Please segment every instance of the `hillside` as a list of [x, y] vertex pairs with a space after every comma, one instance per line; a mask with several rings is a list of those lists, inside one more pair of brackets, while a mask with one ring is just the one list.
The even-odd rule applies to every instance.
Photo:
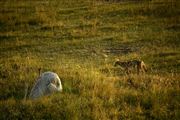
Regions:
[[[177, 0], [97, 0], [40, 0], [36, 1], [24, 0], [1, 0], [0, 3], [0, 119], [4, 120], [11, 119], [27, 119], [88, 120], [99, 120], [114, 119], [112, 120], [141, 119], [176, 120], [180, 118], [180, 60], [180, 2]], [[38, 68], [42, 68], [42, 72], [49, 71], [53, 71], [57, 73], [62, 81], [63, 88], [63, 92], [54, 94], [51, 96], [46, 96], [34, 101], [28, 99], [24, 100], [26, 86], [28, 86], [28, 95], [38, 75]], [[138, 75], [134, 73], [128, 75], [118, 67], [113, 66], [116, 59], [123, 61], [137, 59], [143, 60], [148, 66], [148, 73]]]

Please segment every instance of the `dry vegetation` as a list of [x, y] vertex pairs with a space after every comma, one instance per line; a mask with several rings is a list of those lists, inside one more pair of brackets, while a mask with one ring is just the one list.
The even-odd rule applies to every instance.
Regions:
[[[114, 119], [112, 120], [141, 119], [176, 120], [180, 118], [180, 58], [180, 15], [179, 4], [178, 0], [142, 0], [138, 1], [114, 0], [47, 0], [30, 1], [22, 0], [6, 0], [0, 1], [0, 119], [4, 120], [11, 119], [32, 119], [83, 120], [98, 120]], [[45, 71], [54, 71], [60, 76], [63, 86], [63, 93], [58, 93], [51, 96], [46, 96], [35, 101], [29, 100], [23, 100], [25, 93], [25, 85], [28, 84], [29, 88], [29, 93], [38, 75], [38, 67]], [[135, 74], [125, 75], [123, 71], [118, 68], [113, 67], [113, 63], [118, 57], [120, 60], [141, 59], [147, 64], [149, 69], [148, 73], [141, 76]]]

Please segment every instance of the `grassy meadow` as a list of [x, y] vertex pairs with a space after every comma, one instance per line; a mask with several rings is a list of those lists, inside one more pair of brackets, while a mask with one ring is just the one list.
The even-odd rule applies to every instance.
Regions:
[[[2, 0], [0, 2], [0, 120], [8, 120], [25, 119], [30, 120], [34, 119], [73, 120], [152, 120], [176, 120], [180, 119], [180, 2], [176, 0], [76, 0]], [[58, 93], [35, 100], [24, 99], [26, 86], [28, 86], [28, 95], [38, 76], [38, 69], [42, 67], [42, 72], [49, 71], [57, 72], [62, 82], [63, 88], [63, 93]], [[134, 73], [128, 75], [118, 67], [113, 66], [116, 59], [124, 60], [141, 59], [148, 65], [148, 72], [139, 76]]]

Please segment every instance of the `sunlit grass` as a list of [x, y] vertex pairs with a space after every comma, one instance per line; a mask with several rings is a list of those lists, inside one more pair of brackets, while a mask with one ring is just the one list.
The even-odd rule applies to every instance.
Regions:
[[[120, 1], [90, 0], [86, 1], [82, 0], [54, 0], [50, 1], [4, 1], [0, 2], [1, 9], [0, 12], [0, 119], [75, 119], [115, 119], [113, 120], [124, 119], [179, 119], [180, 84], [179, 77], [180, 64], [179, 41], [179, 6], [178, 1], [174, 0], [151, 1], [143, 0], [139, 2], [135, 1]], [[28, 85], [28, 95], [36, 80], [39, 75], [38, 69], [42, 67], [42, 72], [49, 71], [57, 72], [62, 82], [63, 88], [63, 92], [54, 94], [50, 96], [46, 96], [34, 101], [28, 99], [24, 100], [26, 85]], [[116, 59], [122, 60], [141, 59], [147, 64], [148, 72], [139, 76], [135, 73], [128, 75], [122, 70], [113, 66]]]

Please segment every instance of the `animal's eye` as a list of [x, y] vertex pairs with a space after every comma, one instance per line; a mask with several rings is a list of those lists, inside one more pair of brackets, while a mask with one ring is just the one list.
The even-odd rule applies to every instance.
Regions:
[[55, 84], [55, 80], [52, 80], [51, 83], [54, 84]]

